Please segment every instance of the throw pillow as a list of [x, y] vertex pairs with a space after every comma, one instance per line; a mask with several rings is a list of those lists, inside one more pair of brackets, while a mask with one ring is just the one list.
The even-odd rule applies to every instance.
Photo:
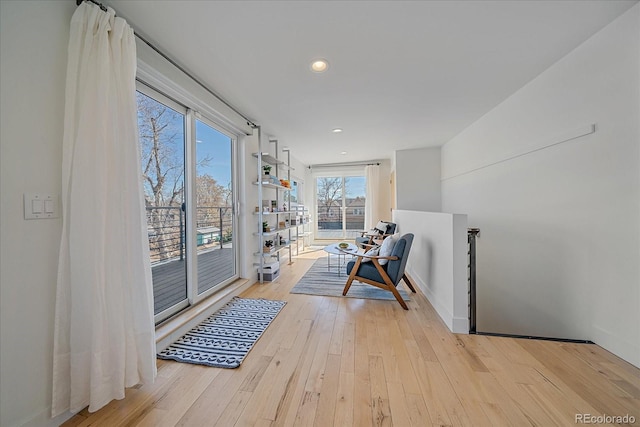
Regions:
[[[399, 237], [397, 235], [393, 235], [388, 237], [384, 239], [382, 244], [379, 250], [379, 256], [383, 257], [387, 257], [391, 255], [393, 248]], [[385, 259], [381, 259], [377, 261], [379, 261], [380, 265], [385, 265], [389, 260]]]
[[387, 231], [388, 224], [386, 222], [380, 221], [379, 221], [375, 228], [379, 234], [385, 234]]
[[[374, 247], [365, 252], [365, 255], [372, 256], [377, 256], [379, 253], [379, 247]], [[372, 261], [371, 258], [363, 257], [362, 260], [362, 262], [370, 262]]]

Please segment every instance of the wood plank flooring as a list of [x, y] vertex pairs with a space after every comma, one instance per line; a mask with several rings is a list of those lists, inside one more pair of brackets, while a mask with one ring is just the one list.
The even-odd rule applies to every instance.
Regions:
[[112, 402], [97, 413], [88, 413], [86, 409], [67, 422], [66, 426], [403, 426], [575, 426], [577, 414], [635, 416], [635, 425], [640, 425], [640, 370], [595, 345], [451, 334], [423, 295], [414, 293], [407, 312], [397, 302], [289, 294], [290, 290], [318, 256], [325, 254], [321, 251], [303, 254], [290, 266], [281, 266], [281, 276], [276, 282], [254, 285], [241, 296], [284, 300], [288, 303], [252, 349], [239, 369], [229, 370], [158, 360], [158, 377], [154, 385], [143, 385], [127, 391], [125, 399]]

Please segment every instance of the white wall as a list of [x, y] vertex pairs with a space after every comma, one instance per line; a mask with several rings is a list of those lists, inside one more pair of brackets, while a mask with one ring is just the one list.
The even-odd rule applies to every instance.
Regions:
[[20, 425], [46, 426], [50, 415], [54, 307], [61, 219], [23, 220], [23, 192], [44, 192], [60, 195], [65, 75], [70, 18], [75, 8], [75, 1], [58, 1], [0, 2], [0, 64], [1, 118], [0, 125], [1, 175], [0, 231], [0, 425], [9, 427]]
[[258, 239], [253, 233], [258, 230], [258, 216], [254, 215], [256, 205], [260, 206], [258, 199], [258, 186], [253, 184], [257, 179], [257, 158], [252, 155], [258, 152], [258, 133], [256, 130], [253, 135], [243, 138], [239, 142], [238, 153], [238, 157], [240, 161], [238, 175], [238, 187], [240, 190], [240, 199], [239, 225], [238, 229], [240, 241], [242, 242], [240, 249], [241, 264], [239, 273], [240, 277], [254, 280], [258, 279], [257, 271], [253, 264], [258, 261], [253, 254], [259, 250]]
[[430, 302], [449, 329], [456, 333], [469, 333], [468, 315], [467, 252], [467, 215], [401, 210], [393, 210], [393, 219], [398, 225], [397, 232], [401, 235], [413, 232], [414, 238], [406, 268], [407, 272]]
[[397, 209], [441, 212], [441, 147], [401, 150], [395, 151], [396, 193]]
[[[478, 330], [483, 331], [591, 340], [640, 367], [640, 97], [640, 5], [636, 5], [445, 145], [442, 151], [443, 171], [442, 194], [444, 211], [468, 213], [469, 225], [481, 228], [478, 244]], [[595, 123], [595, 133], [543, 148], [583, 132]]]

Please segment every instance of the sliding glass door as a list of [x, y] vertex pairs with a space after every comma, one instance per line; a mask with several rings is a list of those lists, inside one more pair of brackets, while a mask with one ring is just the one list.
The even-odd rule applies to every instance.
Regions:
[[144, 186], [154, 297], [154, 314], [159, 322], [206, 297], [237, 278], [237, 246], [233, 242], [236, 234], [234, 176], [235, 143], [233, 137], [216, 128], [214, 123], [203, 118], [196, 118], [195, 112], [140, 84], [137, 92], [139, 137], [142, 176]]
[[188, 305], [187, 272], [187, 250], [189, 236], [186, 232], [185, 201], [185, 176], [186, 108], [156, 94], [153, 98], [145, 94], [137, 92], [139, 138], [142, 176], [144, 188], [150, 256], [152, 267], [154, 298], [154, 313], [169, 316]]
[[365, 194], [365, 176], [324, 176], [316, 178], [316, 239], [322, 239], [335, 240], [356, 238], [364, 228]]
[[195, 179], [197, 256], [198, 260], [198, 295], [202, 295], [236, 275], [235, 251], [233, 241], [235, 225], [233, 204], [234, 198], [232, 165], [233, 139], [202, 120], [196, 120], [196, 175]]

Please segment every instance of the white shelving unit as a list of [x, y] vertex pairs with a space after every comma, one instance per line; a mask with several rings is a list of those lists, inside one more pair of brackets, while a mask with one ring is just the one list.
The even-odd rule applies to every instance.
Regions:
[[[277, 156], [278, 150], [278, 142], [270, 139], [269, 144], [276, 156], [272, 156], [268, 151], [261, 149], [259, 153], [252, 153], [257, 159], [257, 178], [254, 184], [258, 186], [258, 205], [255, 214], [257, 219], [255, 236], [258, 236], [258, 251], [253, 254], [259, 259], [254, 265], [258, 268], [260, 284], [264, 282], [265, 268], [273, 258], [280, 263], [280, 254], [282, 250], [289, 249], [289, 263], [292, 263], [292, 230], [297, 227], [291, 226], [291, 218], [294, 212], [289, 210], [290, 202], [290, 189], [280, 184], [278, 179], [286, 179], [290, 184], [290, 155], [287, 150], [287, 161], [280, 160]], [[264, 174], [263, 166], [269, 165], [273, 171], [268, 176]], [[270, 240], [272, 244], [269, 247], [265, 246]], [[272, 177], [273, 176], [278, 178], [277, 184]], [[283, 172], [287, 178], [282, 177]]]
[[302, 246], [302, 250], [311, 243], [304, 240], [309, 238], [311, 234], [310, 229], [310, 223], [311, 221], [308, 208], [303, 205], [297, 205], [290, 208], [294, 214], [292, 221], [293, 223], [293, 230], [292, 234], [295, 233], [292, 237], [292, 239], [295, 243], [294, 247], [297, 255], [299, 254], [300, 246]]

